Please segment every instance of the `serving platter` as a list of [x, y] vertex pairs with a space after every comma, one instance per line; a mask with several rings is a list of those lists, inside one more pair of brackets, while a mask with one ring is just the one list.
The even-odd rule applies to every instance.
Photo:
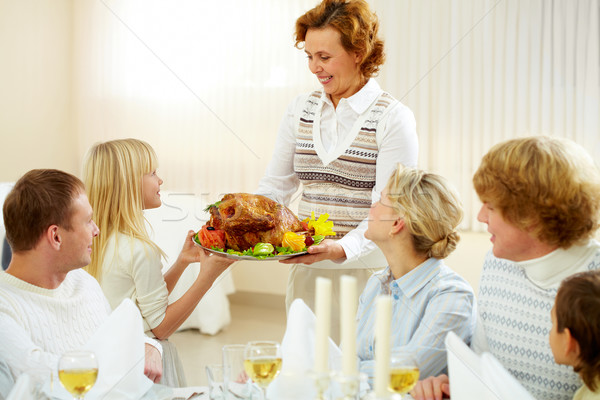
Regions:
[[279, 255], [271, 256], [263, 258], [259, 258], [252, 256], [246, 255], [242, 255], [230, 254], [216, 250], [205, 247], [200, 244], [194, 239], [194, 243], [198, 246], [209, 252], [219, 256], [238, 261], [244, 260], [257, 261], [282, 260], [291, 258], [308, 253], [307, 251], [299, 252], [291, 254]]

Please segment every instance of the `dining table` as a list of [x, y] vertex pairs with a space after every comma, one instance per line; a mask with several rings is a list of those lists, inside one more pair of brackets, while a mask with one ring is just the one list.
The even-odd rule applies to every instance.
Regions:
[[[65, 391], [57, 390], [51, 386], [46, 385], [40, 386], [35, 384], [35, 379], [30, 375], [24, 372], [17, 380], [5, 400], [72, 400], [72, 397]], [[139, 400], [209, 400], [208, 387], [203, 386], [175, 388], [159, 384], [153, 384]], [[110, 393], [103, 393], [102, 399], [111, 399]], [[95, 396], [86, 396], [86, 399], [93, 400]]]

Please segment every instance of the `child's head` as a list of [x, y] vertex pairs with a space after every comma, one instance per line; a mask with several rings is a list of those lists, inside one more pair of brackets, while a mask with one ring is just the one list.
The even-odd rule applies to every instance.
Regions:
[[562, 282], [555, 299], [555, 304], [552, 310], [552, 328], [549, 339], [551, 348], [556, 362], [573, 366], [575, 371], [579, 373], [586, 385], [592, 390], [596, 390], [600, 373], [600, 270], [576, 274], [567, 278]]
[[455, 249], [460, 237], [456, 230], [462, 219], [463, 213], [461, 202], [456, 189], [442, 176], [399, 165], [397, 171], [391, 176], [386, 187], [387, 196], [394, 208], [403, 219], [404, 223], [411, 235], [414, 247], [418, 253], [441, 259], [446, 257]]
[[[117, 204], [121, 207], [127, 207], [132, 206], [133, 210], [140, 210], [144, 209], [143, 182], [144, 175], [156, 170], [158, 164], [156, 155], [152, 147], [146, 142], [135, 139], [120, 139], [96, 144], [90, 149], [84, 165], [84, 179], [88, 197], [98, 200], [91, 203], [95, 211], [98, 205], [103, 206], [109, 205], [113, 206]], [[99, 201], [105, 204], [93, 204]]]
[[154, 150], [148, 143], [135, 139], [119, 139], [95, 144], [89, 151], [85, 160], [83, 173], [86, 190], [94, 215], [94, 219], [100, 229], [100, 235], [96, 240], [92, 257], [92, 262], [87, 269], [91, 274], [100, 279], [101, 272], [99, 268], [106, 242], [112, 233], [118, 232], [130, 235], [151, 243], [147, 234], [142, 210], [146, 208], [152, 208], [160, 206], [160, 199], [158, 195], [158, 189], [150, 188], [154, 192], [155, 198], [152, 203], [148, 204], [148, 185], [145, 176], [154, 172], [157, 167], [157, 158]]

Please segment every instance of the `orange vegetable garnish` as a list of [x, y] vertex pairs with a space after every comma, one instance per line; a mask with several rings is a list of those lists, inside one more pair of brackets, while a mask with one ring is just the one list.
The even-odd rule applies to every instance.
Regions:
[[291, 248], [294, 251], [301, 251], [305, 246], [305, 239], [304, 235], [300, 235], [294, 232], [288, 231], [284, 235], [282, 242], [282, 246]]

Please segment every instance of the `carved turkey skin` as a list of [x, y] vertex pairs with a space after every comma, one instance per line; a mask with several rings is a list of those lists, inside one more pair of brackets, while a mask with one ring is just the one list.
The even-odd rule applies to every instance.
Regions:
[[227, 248], [242, 251], [249, 249], [259, 242], [270, 243], [276, 246], [281, 246], [284, 234], [289, 231], [298, 232], [304, 229], [300, 221], [295, 214], [286, 207], [264, 196], [245, 193], [231, 193], [225, 195], [217, 206], [212, 206], [209, 211], [211, 215], [207, 225], [225, 231], [225, 235]]

